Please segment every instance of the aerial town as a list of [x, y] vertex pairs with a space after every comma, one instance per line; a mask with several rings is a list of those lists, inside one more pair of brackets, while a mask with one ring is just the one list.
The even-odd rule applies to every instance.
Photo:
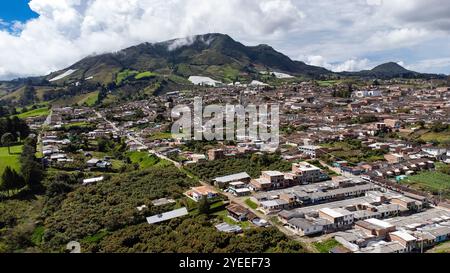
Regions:
[[[371, 266], [406, 272], [406, 266], [445, 264], [445, 255], [450, 251], [450, 1], [434, 0], [313, 0], [75, 0], [24, 0], [0, 2], [0, 261], [16, 268], [29, 265], [34, 272], [37, 268], [84, 271], [88, 269], [129, 271], [135, 268], [153, 271], [155, 267], [172, 272], [281, 272], [281, 266], [303, 270], [309, 267], [365, 271]], [[385, 254], [381, 263], [370, 254]], [[420, 261], [432, 257], [443, 257], [442, 261]], [[15, 254], [51, 254], [22, 256]]]
[[[337, 96], [336, 92], [347, 87], [318, 81], [290, 82], [274, 88], [262, 83], [242, 84], [197, 83], [195, 90], [177, 91], [149, 99], [119, 103], [105, 107], [71, 106], [49, 107], [48, 115], [26, 118], [29, 127], [39, 131], [37, 153], [42, 154], [42, 165], [51, 172], [81, 172], [80, 186], [87, 188], [110, 181], [112, 177], [158, 164], [164, 166], [173, 165], [198, 182], [177, 196], [169, 194], [134, 207], [137, 212], [146, 214], [148, 207], [175, 208], [153, 215], [145, 214], [147, 225], [154, 225], [203, 211], [201, 202], [207, 201], [207, 214], [214, 212], [217, 216], [209, 220], [218, 232], [236, 236], [250, 229], [276, 228], [291, 240], [299, 242], [306, 251], [334, 253], [400, 253], [425, 252], [450, 240], [450, 182], [449, 178], [450, 150], [449, 145], [450, 87], [429, 88], [432, 82], [399, 80], [378, 82], [354, 89], [348, 97]], [[191, 105], [198, 95], [207, 103], [225, 104], [229, 103], [252, 104], [268, 103], [280, 105], [280, 146], [272, 151], [262, 151], [260, 139], [247, 139], [240, 141], [186, 141], [172, 137], [170, 130], [173, 119], [171, 112], [173, 105]], [[424, 88], [410, 88], [411, 82]]]

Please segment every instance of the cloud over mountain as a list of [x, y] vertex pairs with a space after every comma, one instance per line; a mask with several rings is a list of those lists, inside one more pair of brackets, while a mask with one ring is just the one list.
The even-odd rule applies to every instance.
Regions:
[[[154, 42], [213, 32], [226, 33], [246, 44], [252, 45], [262, 43], [270, 44], [292, 57], [304, 56], [301, 60], [306, 62], [315, 56], [321, 56], [322, 62], [332, 69], [341, 70], [366, 68], [369, 64], [387, 61], [403, 61], [408, 65], [425, 69], [430, 69], [425, 60], [450, 57], [436, 55], [436, 42], [441, 44], [440, 54], [450, 51], [449, 35], [450, 3], [437, 0], [426, 1], [414, 0], [352, 0], [226, 0], [87, 0], [32, 0], [29, 7], [39, 14], [38, 18], [22, 23], [13, 23], [15, 28], [0, 28], [0, 79], [29, 75], [40, 75], [63, 68], [88, 55], [118, 50], [142, 42]], [[450, 66], [441, 66], [437, 72], [450, 72]], [[173, 44], [179, 43], [190, 42], [187, 40], [178, 40]]]

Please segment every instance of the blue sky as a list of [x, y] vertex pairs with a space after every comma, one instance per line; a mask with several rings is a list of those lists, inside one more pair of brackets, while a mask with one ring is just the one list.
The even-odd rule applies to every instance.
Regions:
[[4, 0], [0, 2], [0, 18], [5, 22], [9, 22], [18, 21], [25, 22], [25, 21], [38, 16], [38, 14], [32, 11], [28, 5], [29, 0]]
[[[19, 77], [44, 75], [65, 68], [89, 55], [115, 51], [144, 42], [156, 42], [214, 32], [224, 33], [247, 45], [268, 44], [295, 60], [303, 61], [312, 65], [322, 66], [333, 71], [354, 71], [370, 69], [384, 62], [396, 62], [411, 70], [422, 72], [450, 74], [450, 1], [436, 0], [228, 0], [36, 0], [1, 0], [0, 8], [0, 80]], [[180, 43], [191, 41], [186, 39]]]

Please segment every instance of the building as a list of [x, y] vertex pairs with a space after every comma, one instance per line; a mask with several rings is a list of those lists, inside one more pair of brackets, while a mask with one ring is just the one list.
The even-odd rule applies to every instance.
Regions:
[[377, 238], [381, 239], [385, 239], [390, 232], [394, 232], [397, 228], [395, 226], [387, 222], [373, 218], [365, 220], [356, 222], [355, 225], [355, 229], [358, 229], [364, 231], [367, 235], [371, 236], [375, 236]]
[[299, 235], [302, 236], [308, 236], [322, 233], [324, 229], [323, 226], [316, 222], [312, 221], [302, 218], [293, 218], [288, 221], [286, 225], [289, 228]]
[[213, 181], [215, 186], [219, 188], [223, 189], [227, 188], [230, 183], [233, 182], [242, 182], [246, 184], [250, 183], [251, 177], [245, 172], [241, 172], [243, 173], [239, 173], [231, 175], [220, 177], [215, 178]]
[[100, 177], [92, 178], [88, 179], [84, 179], [83, 181], [83, 185], [86, 185], [94, 183], [100, 182], [104, 180], [104, 177], [102, 176]]
[[328, 176], [323, 173], [321, 169], [317, 167], [306, 162], [301, 162], [299, 163], [294, 163], [292, 166], [292, 171], [293, 173], [298, 175], [297, 180], [302, 184], [319, 182], [328, 179]]
[[382, 96], [382, 92], [378, 90], [368, 90], [370, 91], [364, 90], [366, 91], [358, 91], [354, 92], [354, 96], [358, 98], [376, 97], [380, 97]]
[[364, 248], [363, 248], [355, 252], [356, 253], [378, 253], [382, 254], [397, 253], [406, 253], [407, 251], [405, 247], [401, 244], [395, 241], [391, 242], [381, 241]]
[[303, 146], [301, 146], [298, 148], [300, 152], [312, 158], [316, 158], [319, 157], [325, 153], [326, 153], [325, 149], [319, 146], [307, 145]]
[[399, 196], [391, 199], [391, 203], [394, 204], [396, 204], [408, 209], [410, 211], [415, 211], [417, 212], [422, 210], [423, 208], [423, 203], [420, 201], [404, 196]]
[[247, 196], [251, 194], [251, 190], [246, 186], [248, 185], [242, 182], [231, 182], [229, 185], [228, 191], [238, 197]]
[[186, 195], [192, 199], [197, 202], [200, 201], [205, 195], [207, 198], [208, 199], [212, 199], [218, 196], [218, 192], [215, 191], [205, 186], [199, 186], [201, 187], [197, 187], [191, 188], [191, 190], [185, 193]]
[[254, 214], [249, 211], [249, 210], [238, 204], [233, 203], [226, 207], [227, 213], [228, 211], [229, 216], [237, 221], [246, 221], [250, 219], [251, 218], [255, 218], [250, 215]]
[[397, 231], [389, 234], [390, 240], [393, 241], [398, 242], [403, 246], [405, 247], [407, 252], [410, 252], [416, 248], [417, 240], [418, 239], [406, 232], [401, 231]]
[[332, 209], [330, 208], [324, 208], [319, 210], [319, 217], [328, 221], [332, 223], [334, 227], [338, 229], [344, 227], [348, 227], [352, 225], [354, 221], [354, 218], [353, 213], [345, 209], [339, 208]]
[[211, 149], [209, 150], [208, 151], [208, 159], [211, 161], [225, 158], [225, 153], [223, 149]]
[[264, 201], [260, 202], [260, 208], [265, 214], [270, 215], [268, 214], [273, 214], [285, 209], [289, 209], [289, 202], [285, 200], [279, 199], [274, 199], [276, 200], [272, 200]]
[[160, 214], [145, 218], [149, 224], [154, 224], [176, 218], [188, 215], [188, 212], [186, 208], [184, 206], [183, 208]]

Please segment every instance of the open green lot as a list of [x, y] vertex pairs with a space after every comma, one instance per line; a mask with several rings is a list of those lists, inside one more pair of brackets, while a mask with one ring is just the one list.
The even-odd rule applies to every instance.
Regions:
[[156, 77], [157, 75], [157, 74], [150, 71], [145, 71], [140, 73], [135, 76], [135, 79], [138, 80], [146, 78]]
[[334, 239], [328, 239], [330, 240], [325, 240], [327, 241], [313, 243], [314, 247], [321, 253], [330, 253], [331, 250], [336, 247], [340, 245], [341, 244]]
[[450, 131], [447, 131], [443, 132], [438, 132], [440, 133], [430, 132], [425, 134], [421, 136], [421, 139], [427, 142], [438, 142], [442, 144], [450, 144]]
[[42, 107], [44, 108], [40, 108], [23, 113], [17, 115], [18, 118], [23, 119], [33, 117], [37, 117], [46, 116], [48, 115], [50, 111], [47, 107]]
[[12, 146], [11, 149], [11, 155], [8, 154], [8, 148], [6, 147], [0, 147], [0, 177], [3, 173], [5, 168], [8, 166], [16, 170], [19, 170], [19, 160], [20, 154], [22, 151], [22, 145], [18, 145], [20, 146]]
[[150, 167], [155, 166], [157, 165], [162, 167], [167, 165], [166, 164], [170, 165], [171, 163], [168, 162], [148, 153], [149, 152], [130, 152], [126, 154], [129, 156], [129, 157], [132, 163], [136, 163], [139, 164], [140, 169], [146, 169]]
[[438, 172], [425, 172], [409, 177], [401, 182], [407, 184], [408, 184], [417, 189], [422, 190], [428, 191], [435, 194], [439, 194], [439, 190], [440, 191], [447, 196], [450, 196], [450, 175]]
[[82, 99], [78, 101], [78, 105], [85, 105], [90, 106], [90, 107], [95, 105], [98, 99], [99, 91], [96, 91], [85, 95]]

